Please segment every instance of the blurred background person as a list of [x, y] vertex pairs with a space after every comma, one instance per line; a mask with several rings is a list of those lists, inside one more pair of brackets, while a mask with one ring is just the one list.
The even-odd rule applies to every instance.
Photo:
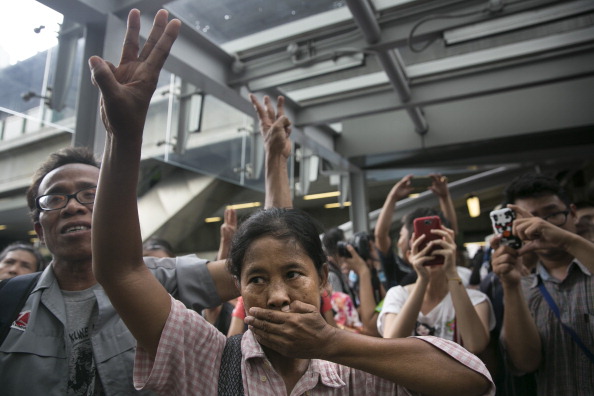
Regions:
[[45, 262], [42, 255], [40, 253], [33, 245], [22, 242], [15, 242], [4, 248], [0, 254], [0, 280], [9, 279], [19, 275], [22, 275], [43, 270], [45, 266]]

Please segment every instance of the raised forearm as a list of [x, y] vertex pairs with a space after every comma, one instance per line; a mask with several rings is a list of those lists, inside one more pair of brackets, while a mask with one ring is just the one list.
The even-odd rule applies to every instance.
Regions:
[[451, 224], [452, 229], [454, 230], [455, 234], [458, 234], [458, 226], [456, 210], [450, 195], [448, 191], [448, 194], [439, 197], [440, 209], [444, 214], [445, 218], [449, 220]]
[[567, 252], [577, 259], [592, 272], [594, 272], [594, 243], [576, 234], [572, 234], [568, 236], [568, 240], [566, 244], [566, 248]]
[[414, 287], [412, 292], [407, 299], [398, 315], [392, 315], [388, 314], [385, 320], [383, 335], [384, 338], [399, 338], [408, 337], [412, 334], [422, 306], [424, 295], [427, 285], [427, 281], [419, 279]]
[[514, 367], [523, 372], [531, 372], [537, 369], [540, 364], [542, 358], [541, 351], [540, 337], [537, 328], [531, 315], [519, 284], [511, 286], [504, 286], [504, 307], [503, 340], [506, 346], [507, 352]]
[[281, 208], [292, 208], [292, 203], [287, 165], [287, 159], [281, 155], [274, 155], [267, 153], [265, 160], [265, 208], [270, 208], [274, 207]]
[[366, 269], [358, 272], [359, 280], [359, 296], [360, 304], [359, 308], [360, 318], [366, 330], [366, 334], [377, 334], [377, 330], [375, 310], [376, 305], [373, 293], [371, 274], [368, 268], [364, 268]]
[[137, 205], [136, 189], [138, 178], [141, 142], [132, 140], [121, 141], [108, 135], [101, 168], [97, 195], [94, 206], [93, 225], [93, 245], [94, 271], [100, 282], [107, 282], [121, 278], [122, 274], [126, 273], [143, 264], [142, 257], [142, 245]]
[[[472, 353], [477, 354], [483, 351], [488, 345], [490, 337], [488, 329], [484, 322], [479, 316], [476, 309], [473, 305], [464, 286], [460, 280], [450, 280], [448, 284], [453, 304], [455, 309], [456, 319], [456, 324], [459, 329], [460, 335], [463, 341], [465, 348]], [[488, 304], [486, 301], [484, 304]]]
[[377, 220], [374, 233], [377, 248], [384, 254], [386, 254], [391, 245], [391, 241], [389, 236], [389, 232], [391, 225], [397, 199], [394, 193], [391, 192], [386, 199]]

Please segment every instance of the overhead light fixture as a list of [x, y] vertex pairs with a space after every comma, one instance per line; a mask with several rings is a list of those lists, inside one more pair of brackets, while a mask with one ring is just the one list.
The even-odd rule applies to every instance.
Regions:
[[0, 225], [0, 231], [7, 229], [7, 226], [5, 225]]
[[27, 234], [31, 236], [37, 236], [37, 234], [35, 230], [29, 230]]
[[[330, 203], [324, 205], [324, 208], [329, 209], [335, 208], [339, 208], [341, 207], [340, 203]], [[342, 205], [342, 207], [346, 207], [351, 206], [351, 202], [349, 200]]]
[[466, 201], [468, 210], [470, 217], [475, 218], [479, 216], [480, 216], [481, 211], [480, 206], [480, 202], [479, 198], [475, 195], [470, 194], [472, 195], [467, 196]]
[[220, 217], [209, 217], [209, 218], [204, 219], [205, 223], [210, 223], [219, 222], [223, 219]]
[[408, 197], [409, 198], [414, 199], [412, 198], [416, 198], [420, 196], [420, 193], [411, 193], [413, 194], [409, 194]]
[[569, 17], [594, 10], [594, 3], [590, 0], [583, 0], [581, 1], [575, 1], [532, 11], [523, 12], [478, 23], [459, 28], [448, 30], [443, 33], [444, 41], [449, 45], [476, 39], [532, 26], [560, 19]]
[[306, 200], [322, 199], [325, 198], [336, 197], [340, 195], [340, 191], [336, 191], [332, 192], [322, 193], [316, 194], [312, 194], [303, 196], [303, 199]]
[[229, 205], [226, 207], [229, 209], [241, 209], [252, 208], [261, 206], [261, 202], [250, 202], [252, 203], [248, 203]]

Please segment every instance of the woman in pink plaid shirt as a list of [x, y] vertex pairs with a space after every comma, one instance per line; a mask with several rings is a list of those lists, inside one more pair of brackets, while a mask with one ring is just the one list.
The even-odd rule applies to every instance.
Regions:
[[[248, 315], [245, 320], [250, 327], [241, 340], [241, 372], [244, 394], [261, 396], [292, 395], [391, 395], [410, 394], [469, 395], [494, 394], [494, 387], [487, 370], [477, 358], [455, 344], [431, 337], [388, 339], [369, 337], [338, 329], [327, 324], [319, 313], [320, 291], [326, 286], [328, 271], [317, 228], [310, 218], [298, 210], [270, 208], [259, 212], [240, 226], [231, 248], [229, 268], [242, 295]], [[101, 113], [108, 133], [93, 215], [93, 267], [98, 280], [138, 343], [135, 367], [136, 388], [152, 389], [164, 395], [215, 395], [226, 337], [199, 315], [171, 297], [143, 264], [136, 195], [143, 127], [149, 103], [161, 69], [180, 28], [179, 20], [168, 21], [167, 11], [159, 10], [145, 45], [139, 53], [140, 14], [136, 9], [129, 13], [126, 37], [119, 66], [112, 65], [97, 57], [89, 59], [94, 83], [101, 89]], [[267, 195], [269, 182], [287, 184], [286, 164], [289, 120], [284, 115], [281, 100], [276, 113], [267, 99], [265, 111], [252, 99], [257, 107], [267, 151], [266, 163]], [[219, 290], [229, 285], [216, 276], [215, 283]], [[271, 145], [282, 149], [270, 151]]]

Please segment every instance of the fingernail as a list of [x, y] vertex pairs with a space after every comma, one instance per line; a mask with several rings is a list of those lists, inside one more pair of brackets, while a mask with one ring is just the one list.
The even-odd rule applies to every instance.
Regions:
[[89, 58], [88, 63], [91, 70], [95, 68], [99, 64], [99, 60], [94, 56], [93, 56]]

